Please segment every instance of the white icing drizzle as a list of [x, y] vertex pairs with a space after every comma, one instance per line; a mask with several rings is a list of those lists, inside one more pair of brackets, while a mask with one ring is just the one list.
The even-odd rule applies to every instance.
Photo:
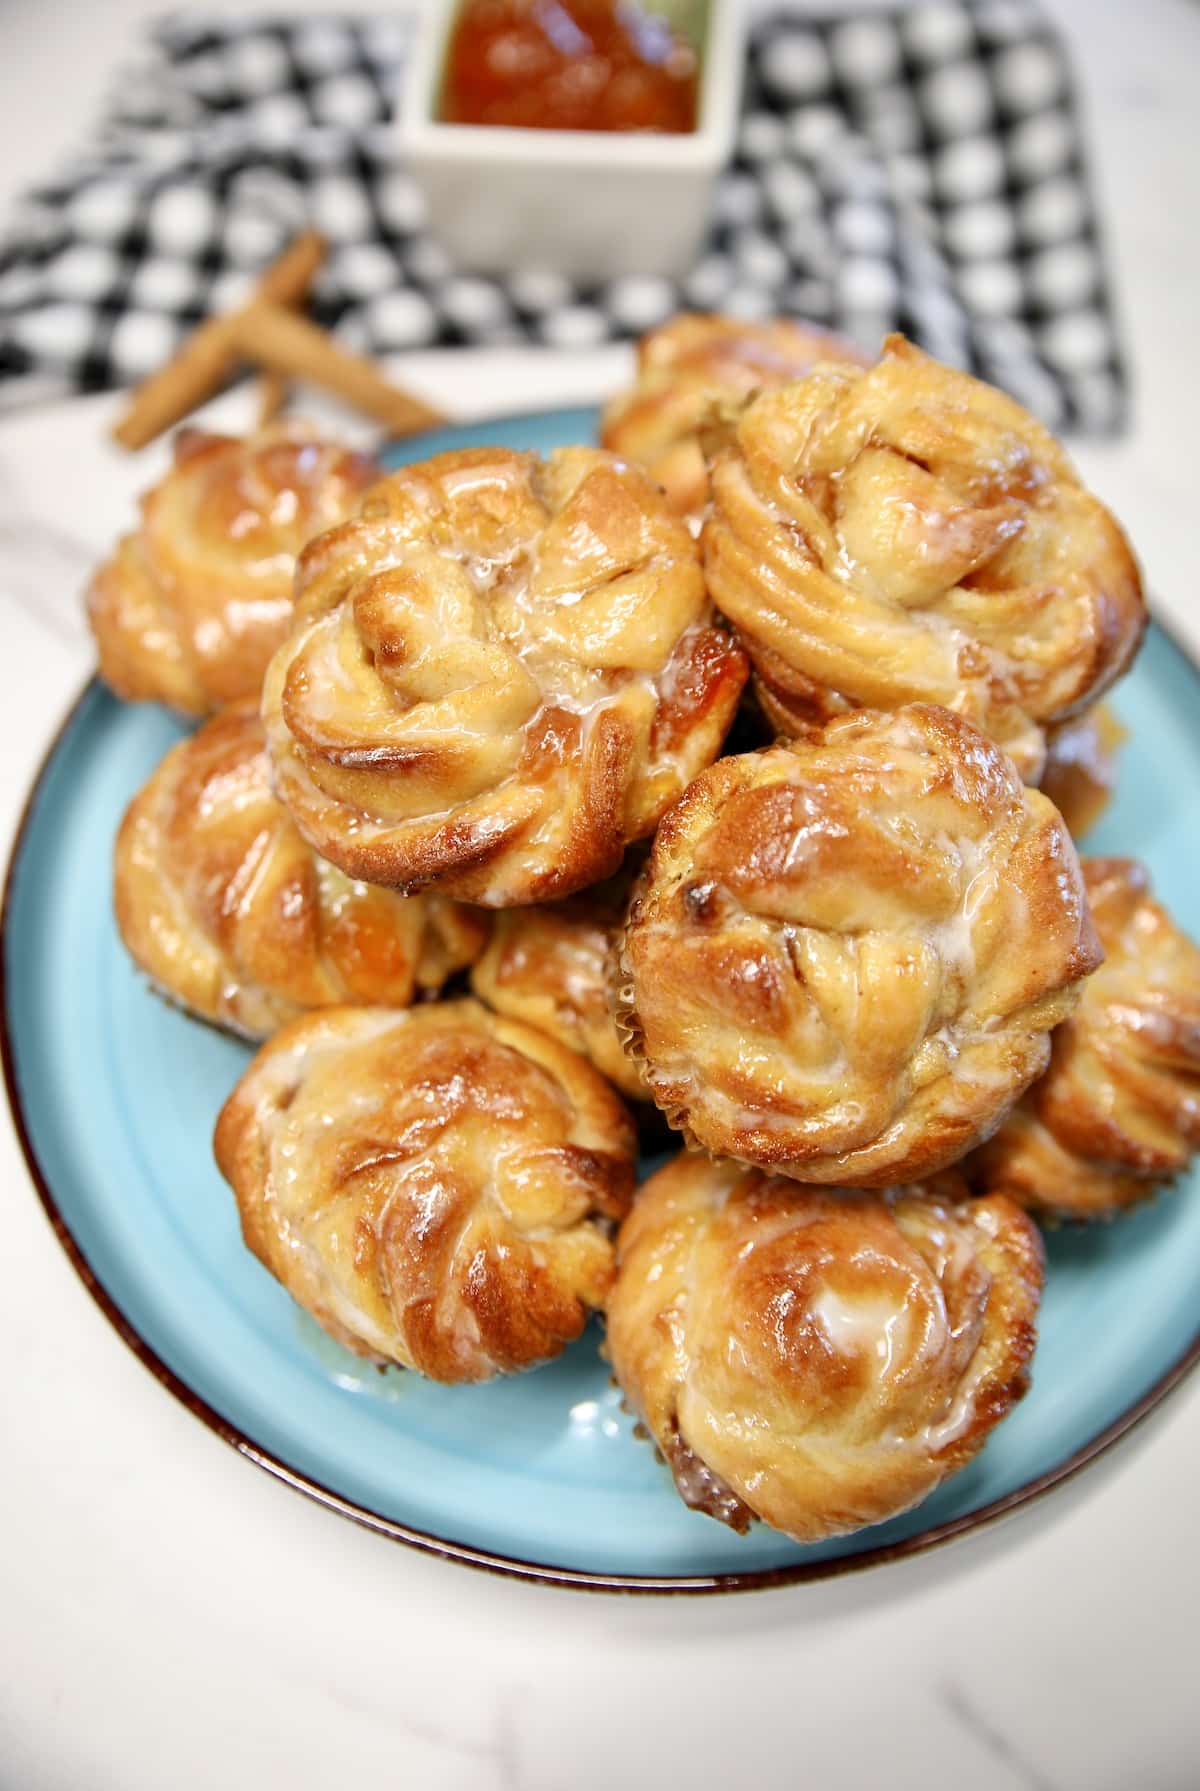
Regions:
[[809, 1308], [834, 1349], [845, 1355], [867, 1355], [875, 1358], [881, 1377], [888, 1374], [897, 1355], [905, 1350], [910, 1328], [909, 1316], [905, 1308], [885, 1299], [845, 1299], [829, 1286], [824, 1286]]

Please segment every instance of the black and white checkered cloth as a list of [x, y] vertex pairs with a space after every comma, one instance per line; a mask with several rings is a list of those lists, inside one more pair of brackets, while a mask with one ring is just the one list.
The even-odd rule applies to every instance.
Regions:
[[29, 195], [0, 244], [0, 399], [36, 388], [97, 390], [130, 381], [158, 366], [201, 317], [239, 301], [261, 269], [306, 222], [325, 232], [332, 250], [315, 295], [314, 312], [351, 346], [376, 355], [440, 343], [536, 342], [578, 348], [644, 331], [678, 308], [716, 309], [750, 317], [789, 312], [830, 326], [873, 348], [891, 328], [1008, 389], [1052, 426], [1111, 432], [1123, 423], [1126, 386], [1066, 62], [1059, 42], [1029, 0], [946, 0], [893, 12], [822, 20], [792, 15], [763, 20], [752, 33], [737, 157], [719, 185], [710, 243], [682, 283], [633, 276], [587, 291], [533, 268], [499, 281], [458, 272], [425, 229], [420, 196], [399, 160], [390, 117], [410, 25], [403, 18], [230, 19], [178, 14], [155, 28], [146, 65], [127, 74], [96, 142], [57, 179]]

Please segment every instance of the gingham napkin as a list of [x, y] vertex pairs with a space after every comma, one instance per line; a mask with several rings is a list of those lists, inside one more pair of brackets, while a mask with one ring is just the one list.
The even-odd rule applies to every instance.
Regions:
[[400, 162], [390, 117], [410, 28], [404, 19], [226, 19], [188, 13], [158, 25], [143, 64], [121, 76], [112, 109], [93, 144], [57, 178], [30, 194], [0, 241], [0, 401], [37, 389], [102, 390], [154, 370], [197, 320], [242, 298], [257, 271], [307, 222], [327, 233], [332, 251], [313, 308], [349, 345], [377, 355], [440, 343], [538, 342], [576, 348], [642, 332], [678, 308], [719, 309], [750, 317], [789, 312], [834, 327], [872, 349], [891, 328], [1008, 389], [1054, 427], [1112, 432], [1124, 421], [1126, 385], [1066, 61], [1055, 35], [1027, 0], [959, 1], [854, 17], [778, 16], [753, 30], [736, 159], [719, 185], [710, 240], [699, 262], [681, 283], [636, 276], [586, 290], [533, 268], [496, 281], [458, 272], [425, 229], [420, 195]]

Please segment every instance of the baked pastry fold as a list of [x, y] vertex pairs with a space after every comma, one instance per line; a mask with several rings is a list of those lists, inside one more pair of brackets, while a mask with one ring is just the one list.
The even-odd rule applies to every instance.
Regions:
[[471, 970], [471, 986], [477, 995], [498, 1012], [537, 1027], [581, 1053], [629, 1099], [647, 1098], [640, 1065], [626, 1054], [607, 1000], [608, 960], [624, 920], [629, 894], [629, 878], [620, 875], [564, 902], [505, 910], [495, 915], [488, 944]]
[[294, 631], [273, 659], [264, 686], [264, 716], [278, 791], [311, 844], [352, 876], [409, 890], [431, 885], [492, 907], [563, 897], [614, 872], [628, 842], [648, 833], [687, 782], [720, 748], [746, 677], [745, 657], [712, 617], [694, 542], [646, 475], [592, 448], [560, 449], [547, 459], [495, 447], [451, 452], [394, 474], [371, 492], [359, 518], [311, 542], [299, 564]]
[[796, 384], [762, 393], [747, 405], [711, 466], [712, 506], [702, 540], [710, 591], [750, 652], [761, 702], [777, 728], [791, 734], [856, 706], [889, 709], [913, 701], [936, 702], [961, 713], [1009, 751], [1030, 783], [1041, 777], [1048, 730], [1090, 706], [1128, 666], [1146, 619], [1138, 570], [1124, 535], [1107, 509], [1082, 486], [1062, 449], [1015, 401], [967, 375], [944, 367], [899, 337], [891, 337], [879, 362], [865, 372], [825, 363]]
[[1012, 762], [977, 730], [945, 709], [916, 704], [889, 714], [861, 711], [793, 743], [722, 760], [698, 777], [662, 823], [625, 928], [611, 999], [628, 1048], [642, 1061], [652, 1098], [687, 1138], [715, 1154], [762, 1165], [803, 1181], [878, 1187], [940, 1169], [990, 1133], [1049, 1060], [1049, 1033], [1077, 1004], [1081, 979], [1100, 961], [1074, 849], [1060, 816], [1044, 796], [1023, 786]]
[[114, 853], [114, 902], [118, 928], [132, 956], [162, 992], [202, 1018], [257, 1039], [310, 1008], [353, 1002], [405, 1007], [420, 994], [436, 992], [453, 972], [471, 964], [486, 942], [488, 923], [482, 912], [437, 895], [408, 898], [353, 881], [314, 854], [271, 791], [269, 768], [256, 702], [234, 704], [171, 749], [125, 813]]
[[173, 468], [141, 499], [141, 521], [93, 576], [87, 595], [87, 610], [105, 682], [125, 700], [157, 700], [185, 713], [203, 715], [259, 690], [266, 664], [289, 628], [296, 556], [311, 536], [341, 521], [380, 474], [372, 461], [326, 439], [304, 423], [287, 422], [244, 440], [188, 428], [175, 436]]
[[1106, 960], [1087, 982], [1075, 1013], [1054, 1033], [1050, 1065], [991, 1140], [964, 1161], [964, 1174], [981, 1191], [1000, 1189], [1031, 1209], [1067, 1217], [1102, 1217], [1142, 1200], [1186, 1168], [1200, 1145], [1200, 951], [1153, 898], [1145, 869], [1131, 858], [1084, 859], [1083, 881]]
[[216, 1161], [236, 1194], [247, 1246], [332, 1336], [359, 1355], [403, 1365], [444, 1382], [480, 1381], [550, 1359], [581, 1332], [590, 1311], [604, 1304], [613, 1274], [613, 1224], [628, 1208], [634, 1184], [634, 1131], [620, 1100], [584, 1060], [543, 1035], [465, 1000], [424, 1005], [401, 1013], [351, 1007], [322, 1010], [288, 1025], [261, 1049], [220, 1113], [215, 1136]]
[[607, 1311], [607, 1349], [628, 1406], [647, 1425], [686, 1503], [742, 1531], [755, 1517], [807, 1544], [884, 1520], [914, 1505], [973, 1456], [1026, 1388], [1043, 1272], [1040, 1238], [1029, 1218], [1003, 1197], [971, 1201], [956, 1175], [878, 1196], [847, 1189], [816, 1189], [684, 1152], [644, 1184], [618, 1238], [618, 1273]]
[[607, 403], [599, 435], [604, 447], [647, 468], [680, 514], [700, 514], [708, 497], [708, 477], [703, 442], [704, 430], [717, 407], [743, 403], [753, 392], [795, 381], [819, 361], [834, 361], [862, 367], [868, 362], [849, 342], [815, 326], [782, 318], [759, 323], [720, 315], [684, 313], [642, 337], [638, 343], [636, 380], [632, 388]]

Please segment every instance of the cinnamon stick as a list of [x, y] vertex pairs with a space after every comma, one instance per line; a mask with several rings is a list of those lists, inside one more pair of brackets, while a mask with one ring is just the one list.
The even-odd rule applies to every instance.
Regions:
[[282, 375], [273, 371], [266, 371], [260, 378], [258, 384], [259, 401], [258, 424], [260, 428], [265, 428], [279, 417], [287, 406], [291, 383]]
[[[234, 328], [239, 313], [235, 311], [210, 319], [197, 328], [167, 365], [136, 388], [128, 407], [113, 430], [114, 439], [130, 450], [142, 447], [185, 417], [218, 391], [237, 363], [238, 349]], [[315, 230], [304, 231], [265, 271], [255, 287], [251, 304], [263, 302], [275, 305], [297, 304], [305, 297], [326, 253], [325, 241]]]
[[274, 372], [324, 388], [400, 436], [441, 424], [444, 415], [428, 404], [390, 383], [372, 362], [339, 346], [332, 337], [305, 317], [276, 305], [254, 302], [229, 320], [234, 343], [245, 357]]

